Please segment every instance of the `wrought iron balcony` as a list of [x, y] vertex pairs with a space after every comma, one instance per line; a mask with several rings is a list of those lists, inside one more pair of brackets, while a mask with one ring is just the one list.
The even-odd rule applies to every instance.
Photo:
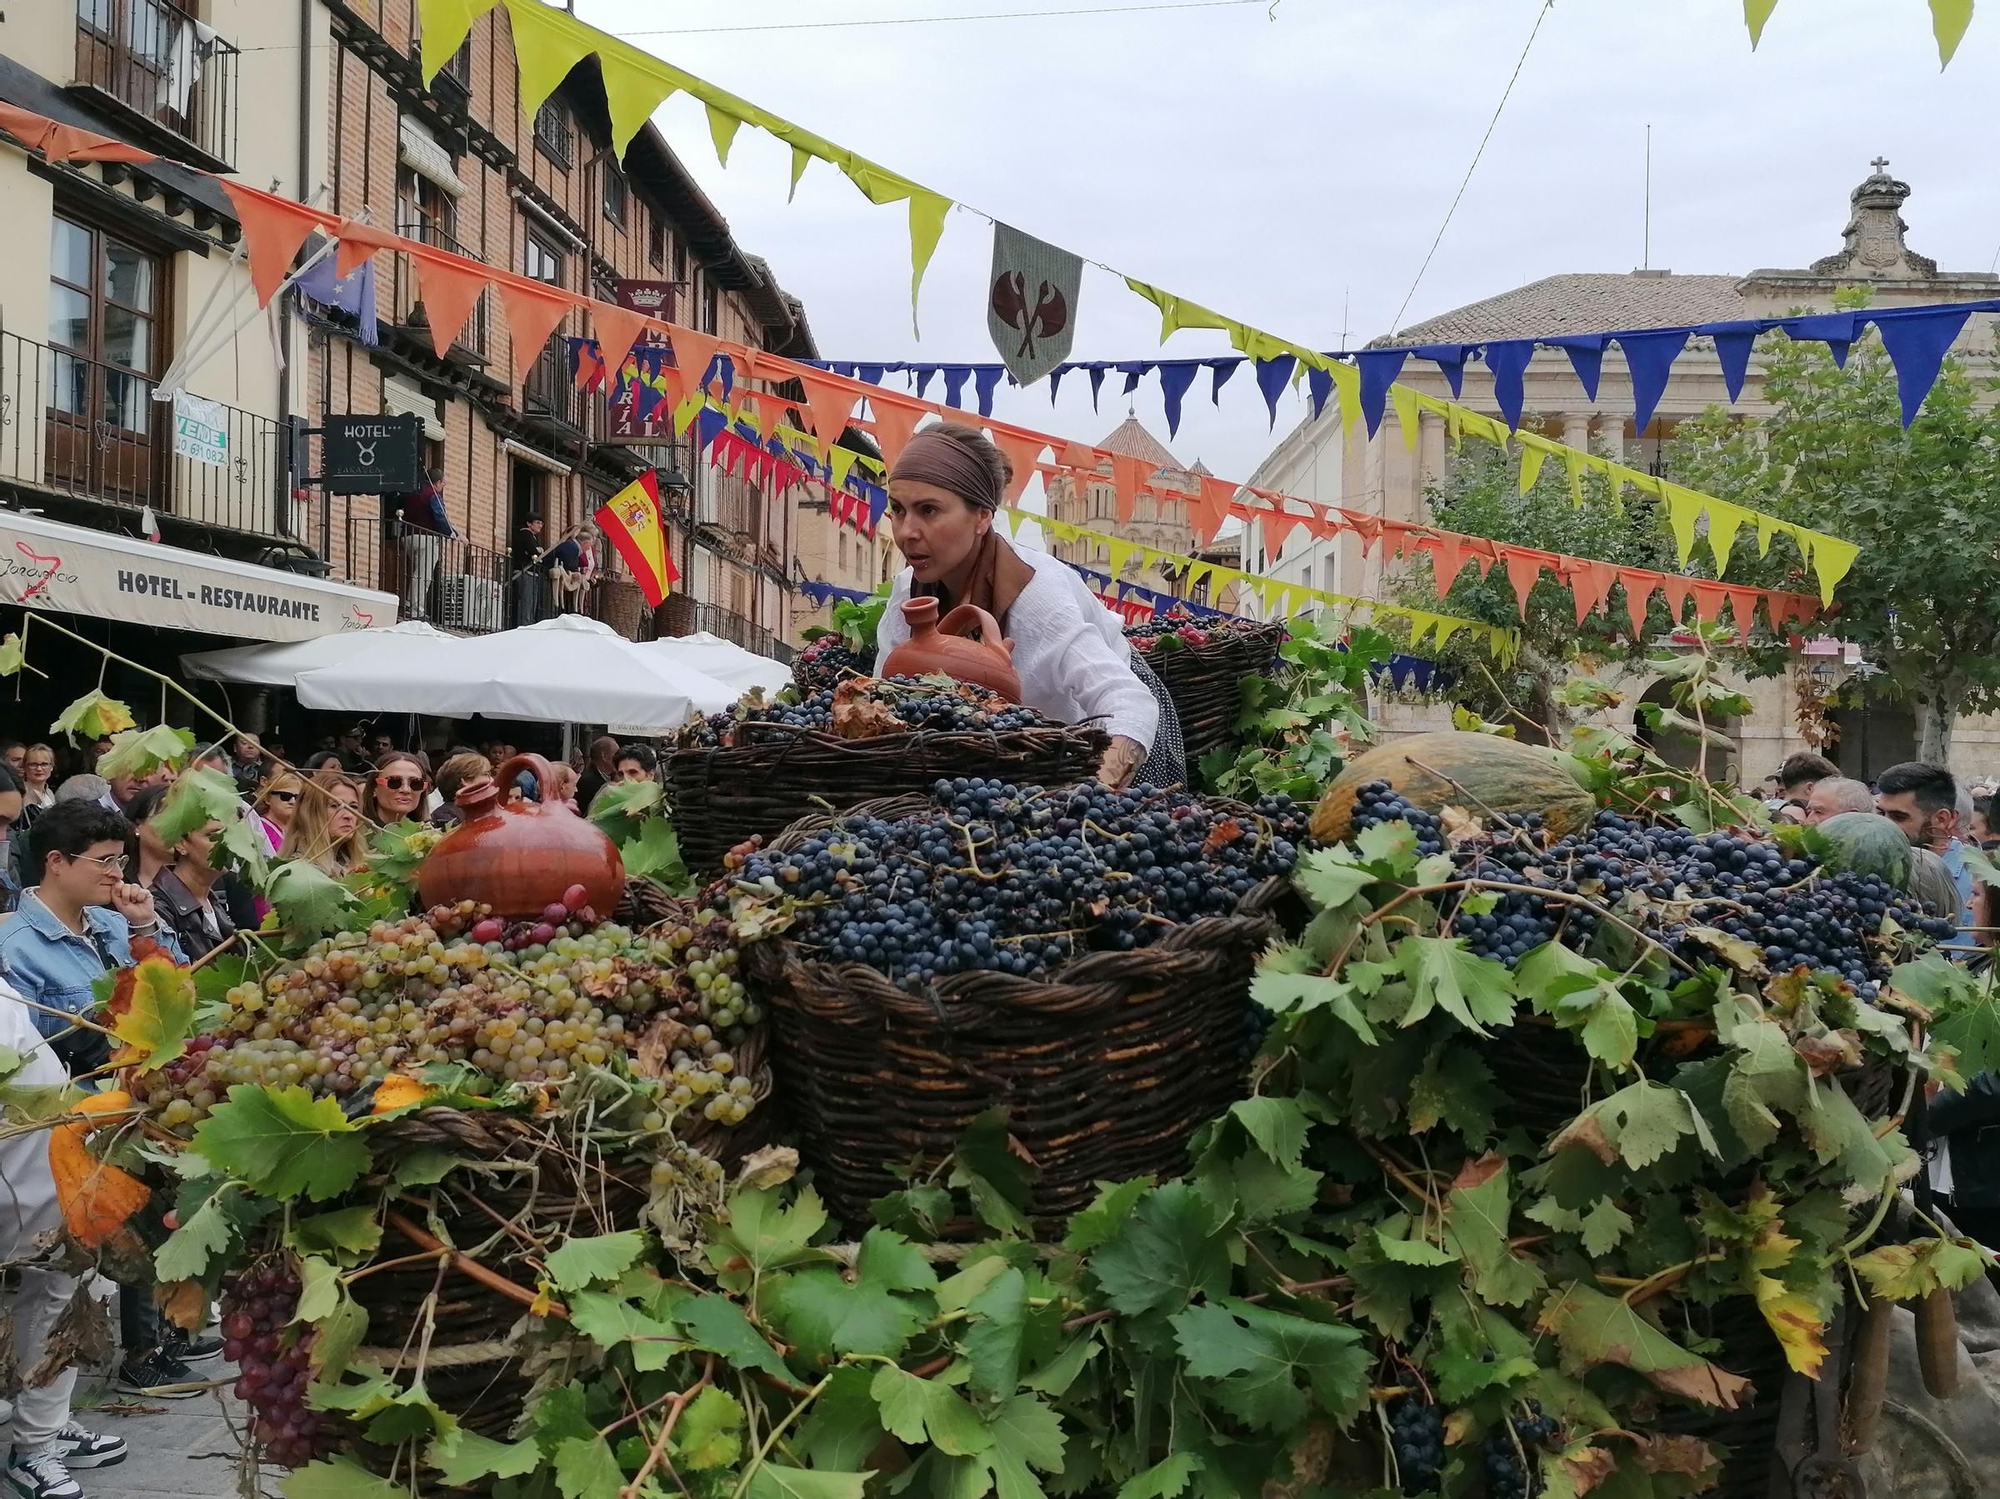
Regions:
[[[387, 257], [394, 260], [393, 313], [395, 321], [404, 328], [420, 329], [428, 340], [429, 321], [423, 306], [415, 268], [407, 254]], [[493, 293], [490, 287], [483, 290], [451, 347], [453, 354], [484, 362], [488, 357]], [[398, 224], [396, 232], [402, 236], [469, 259], [478, 260], [482, 257], [428, 220]]]
[[76, 0], [76, 88], [109, 101], [165, 152], [220, 171], [231, 171], [237, 144], [240, 112], [239, 49], [199, 21], [189, 8], [172, 0]]

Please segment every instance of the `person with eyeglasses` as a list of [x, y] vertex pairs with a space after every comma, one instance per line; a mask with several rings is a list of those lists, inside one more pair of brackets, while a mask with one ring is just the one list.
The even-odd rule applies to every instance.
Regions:
[[278, 771], [266, 783], [255, 803], [255, 808], [263, 822], [273, 853], [282, 848], [298, 809], [305, 783], [304, 779], [298, 772], [287, 769]]
[[375, 770], [368, 783], [365, 812], [368, 819], [379, 826], [386, 827], [405, 820], [422, 820], [422, 810], [429, 783], [428, 767], [412, 753], [392, 751], [377, 758]]
[[[30, 836], [29, 865], [36, 882], [23, 892], [18, 909], [0, 924], [0, 976], [26, 1004], [35, 1026], [74, 1077], [85, 1077], [106, 1066], [111, 1055], [107, 1036], [71, 1023], [96, 1008], [95, 981], [136, 961], [134, 942], [147, 938], [178, 964], [189, 961], [174, 934], [160, 923], [151, 891], [128, 878], [136, 856], [134, 830], [129, 820], [93, 801], [65, 801], [43, 813]], [[220, 1352], [219, 1341], [169, 1340], [148, 1287], [120, 1288], [120, 1330], [125, 1355], [118, 1378], [121, 1390], [181, 1399], [181, 1386], [197, 1385], [184, 1360]]]

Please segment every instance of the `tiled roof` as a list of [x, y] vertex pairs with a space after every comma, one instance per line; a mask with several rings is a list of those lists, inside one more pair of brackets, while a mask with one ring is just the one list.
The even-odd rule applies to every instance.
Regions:
[[1680, 275], [1636, 272], [1632, 273], [1572, 273], [1553, 275], [1409, 326], [1376, 342], [1383, 344], [1467, 343], [1493, 339], [1612, 331], [1729, 320], [1747, 315], [1737, 275]]
[[1099, 450], [1141, 459], [1162, 469], [1184, 472], [1178, 459], [1134, 417], [1129, 417], [1096, 445]]

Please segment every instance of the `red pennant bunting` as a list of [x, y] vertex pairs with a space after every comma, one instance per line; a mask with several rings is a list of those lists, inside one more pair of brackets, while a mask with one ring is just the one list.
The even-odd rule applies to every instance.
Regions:
[[1117, 519], [1121, 525], [1130, 525], [1135, 511], [1138, 494], [1150, 467], [1144, 459], [1113, 453], [1111, 459], [1116, 496]]
[[1500, 549], [1510, 581], [1516, 594], [1521, 614], [1525, 620], [1529, 596], [1542, 570], [1545, 554], [1522, 548], [1504, 547]]
[[462, 258], [430, 251], [427, 247], [412, 244], [409, 251], [415, 263], [420, 297], [423, 303], [435, 349], [441, 358], [447, 355], [490, 281], [490, 274], [471, 270]]
[[341, 278], [347, 277], [381, 250], [399, 250], [408, 242], [393, 233], [376, 226], [351, 219], [342, 219], [334, 233], [338, 243], [335, 264], [335, 274]]
[[[506, 315], [513, 349], [513, 374], [516, 387], [524, 384], [532, 367], [548, 344], [556, 328], [577, 303], [575, 296], [532, 282], [508, 277], [497, 280], [498, 294]], [[585, 361], [579, 361], [579, 373], [583, 373]]]
[[301, 204], [224, 179], [220, 185], [233, 202], [243, 230], [253, 282], [260, 306], [267, 306], [290, 273], [293, 262], [309, 234], [323, 226], [324, 216]]
[[1011, 475], [1003, 497], [1006, 504], [1013, 505], [1019, 501], [1036, 469], [1041, 453], [1047, 445], [1042, 439], [1019, 433], [1007, 428], [994, 428], [992, 434], [995, 443], [1006, 457], [1011, 467]]
[[919, 424], [929, 413], [928, 408], [878, 389], [869, 398], [873, 416], [872, 427], [885, 461], [891, 470]]
[[1644, 640], [1649, 602], [1656, 583], [1656, 576], [1640, 570], [1619, 569], [1618, 578], [1625, 593], [1626, 605], [1635, 638]]

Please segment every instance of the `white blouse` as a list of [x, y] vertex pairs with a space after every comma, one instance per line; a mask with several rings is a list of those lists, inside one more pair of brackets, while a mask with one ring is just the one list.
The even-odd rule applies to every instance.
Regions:
[[[1159, 706], [1152, 693], [1131, 669], [1131, 651], [1118, 618], [1089, 591], [1081, 576], [1046, 551], [1016, 547], [1016, 554], [1033, 567], [1035, 576], [1011, 606], [1005, 629], [1014, 643], [1013, 664], [1021, 679], [1025, 705], [1069, 725], [1095, 719], [1111, 735], [1131, 739], [1149, 751], [1158, 732]], [[891, 651], [910, 637], [901, 606], [911, 598], [912, 572], [906, 567], [897, 576], [878, 630], [878, 674]]]

